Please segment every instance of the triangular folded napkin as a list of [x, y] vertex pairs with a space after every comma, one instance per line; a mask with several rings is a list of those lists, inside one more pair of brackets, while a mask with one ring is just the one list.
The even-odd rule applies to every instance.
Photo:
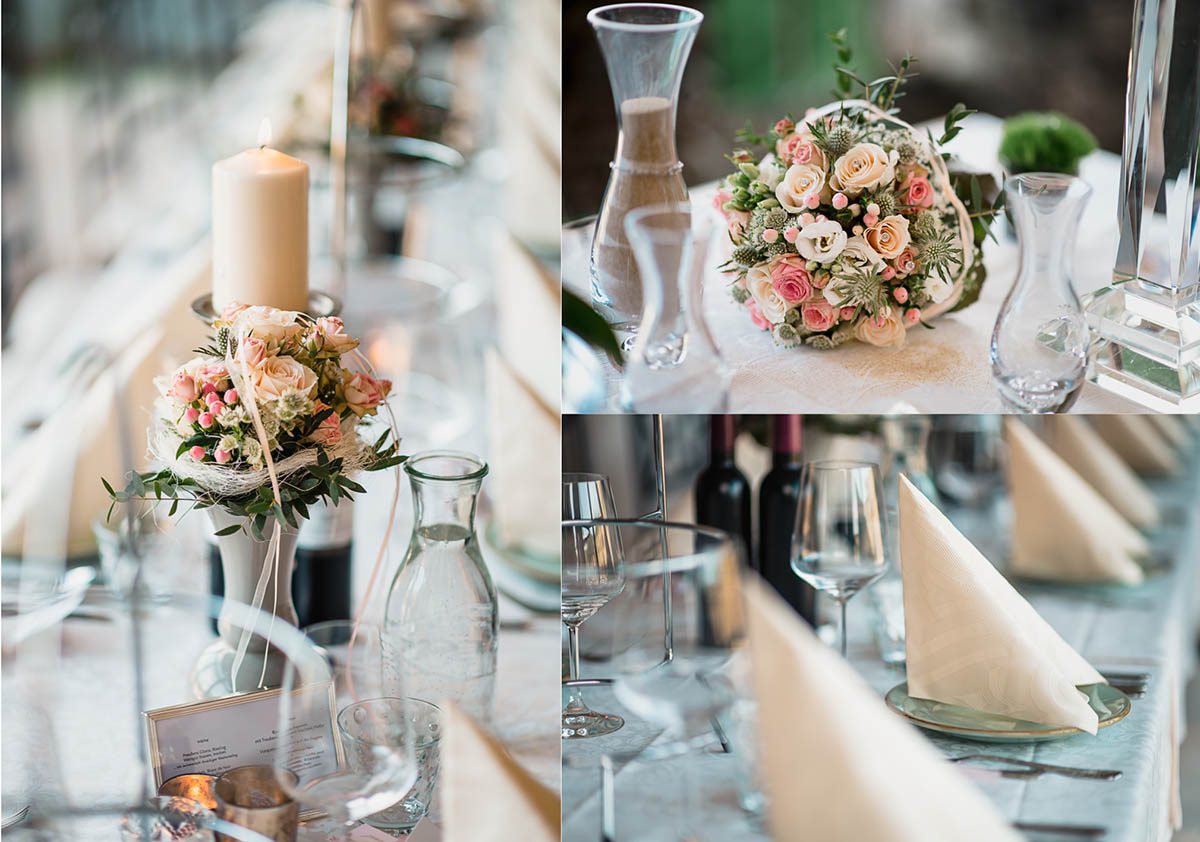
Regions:
[[1171, 445], [1156, 426], [1144, 415], [1095, 415], [1088, 418], [1102, 438], [1139, 474], [1154, 476], [1168, 475], [1178, 470], [1178, 460]]
[[1099, 717], [1076, 686], [1104, 682], [1100, 674], [1069, 646], [995, 568], [906, 477], [901, 477], [899, 507], [908, 689], [910, 695], [1056, 727], [1072, 726], [1095, 735]]
[[505, 842], [518, 839], [530, 842], [559, 842], [561, 806], [559, 798], [550, 790], [535, 780], [509, 756], [504, 747], [453, 703], [443, 704], [440, 787], [445, 806], [442, 842]]
[[1009, 447], [1008, 470], [1014, 518], [1010, 569], [1018, 575], [1055, 581], [1141, 583], [1144, 574], [1135, 559], [1149, 555], [1150, 548], [1146, 540], [1078, 473], [1025, 426], [1012, 419], [1005, 424]]
[[[821, 643], [788, 606], [766, 585], [756, 578], [746, 586], [748, 628], [758, 709], [762, 781], [767, 791], [772, 838], [785, 842], [800, 840], [879, 840], [883, 842], [1015, 842], [1020, 838], [1007, 824], [990, 801], [898, 716], [890, 712], [879, 697], [848, 664]], [[820, 762], [796, 762], [801, 757], [820, 758]]]
[[1047, 426], [1049, 441], [1055, 452], [1132, 525], [1139, 528], [1154, 527], [1160, 520], [1159, 508], [1150, 490], [1114, 449], [1110, 447], [1098, 433], [1081, 418], [1067, 415], [1051, 415], [1042, 420]]

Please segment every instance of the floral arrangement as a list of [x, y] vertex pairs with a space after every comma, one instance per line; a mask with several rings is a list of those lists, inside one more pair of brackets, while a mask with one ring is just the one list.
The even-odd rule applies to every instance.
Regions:
[[[893, 104], [914, 60], [907, 55], [891, 75], [867, 83], [838, 65], [838, 101], [821, 109], [810, 109], [800, 122], [786, 116], [763, 138], [746, 129], [739, 136], [750, 145], [766, 148], [765, 156], [741, 147], [728, 156], [737, 168], [721, 184], [713, 204], [725, 217], [733, 253], [721, 269], [732, 277], [731, 294], [760, 329], [770, 332], [777, 345], [834, 348], [852, 339], [878, 346], [903, 346], [907, 329], [976, 299], [984, 277], [979, 248], [1003, 196], [984, 211], [978, 180], [951, 180], [940, 146], [959, 133], [958, 123], [972, 112], [959, 104], [947, 115], [942, 139], [935, 141], [897, 118]], [[842, 32], [832, 36], [842, 63], [851, 58]], [[863, 98], [848, 98], [860, 84]]]
[[358, 340], [348, 335], [340, 318], [311, 318], [297, 312], [234, 304], [214, 322], [213, 344], [170, 374], [155, 379], [158, 393], [149, 439], [152, 457], [167, 466], [156, 472], [134, 473], [124, 491], [103, 482], [114, 502], [172, 499], [171, 515], [181, 501], [190, 501], [195, 509], [218, 505], [243, 521], [216, 533], [230, 534], [246, 526], [261, 540], [270, 515], [293, 527], [308, 516], [307, 507], [327, 498], [333, 503], [365, 489], [349, 477], [356, 470], [376, 471], [398, 465], [405, 457], [398, 455], [391, 424], [371, 443], [361, 438], [366, 419], [377, 414], [390, 391], [390, 382], [344, 366], [344, 360], [357, 360], [365, 370], [370, 368], [356, 350]]

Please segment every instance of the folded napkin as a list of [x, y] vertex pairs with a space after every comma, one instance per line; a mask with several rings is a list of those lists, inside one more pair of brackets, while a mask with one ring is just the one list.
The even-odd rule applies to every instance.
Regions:
[[820, 641], [770, 587], [756, 579], [746, 584], [747, 613], [762, 757], [759, 766], [769, 802], [769, 822], [774, 840], [878, 840], [882, 842], [1014, 842], [1019, 839], [985, 796], [898, 716], [889, 711], [879, 697], [850, 666]]
[[1151, 492], [1115, 450], [1110, 447], [1098, 433], [1081, 418], [1067, 415], [1056, 415], [1043, 418], [1053, 450], [1132, 525], [1139, 528], [1147, 528], [1156, 525], [1160, 519], [1158, 506]]
[[1174, 473], [1178, 467], [1178, 461], [1171, 445], [1147, 415], [1090, 415], [1090, 421], [1102, 438], [1140, 475], [1160, 476]]
[[1099, 719], [1076, 686], [1103, 682], [1103, 678], [1055, 632], [995, 568], [906, 477], [901, 476], [899, 508], [908, 687], [909, 695], [1057, 727], [1072, 726], [1095, 735]]
[[502, 745], [452, 702], [442, 705], [442, 724], [440, 789], [444, 802], [443, 842], [507, 842], [512, 839], [527, 842], [559, 842], [561, 805], [557, 795], [535, 780], [511, 758]]
[[1187, 447], [1191, 437], [1191, 433], [1185, 422], [1177, 416], [1158, 414], [1144, 416], [1175, 448], [1182, 449]]
[[1144, 574], [1135, 559], [1149, 555], [1150, 548], [1145, 538], [1078, 473], [1025, 426], [1011, 419], [1005, 424], [1009, 447], [1008, 472], [1014, 517], [1011, 571], [1023, 576], [1061, 581], [1140, 583]]

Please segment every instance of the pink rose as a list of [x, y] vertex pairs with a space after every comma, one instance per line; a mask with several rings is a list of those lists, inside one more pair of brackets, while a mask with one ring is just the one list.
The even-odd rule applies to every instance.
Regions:
[[334, 317], [322, 317], [317, 319], [312, 329], [310, 340], [324, 351], [328, 351], [340, 355], [352, 350], [359, 344], [358, 340], [346, 333], [344, 324], [340, 318]]
[[199, 397], [200, 392], [193, 377], [181, 371], [176, 373], [167, 394], [181, 404], [191, 403]]
[[811, 331], [818, 332], [827, 330], [833, 326], [836, 320], [833, 309], [829, 302], [821, 296], [807, 301], [801, 307], [801, 313], [804, 326]]
[[810, 275], [805, 267], [806, 261], [798, 255], [789, 254], [776, 259], [769, 267], [773, 286], [788, 304], [803, 301], [812, 295], [813, 288]]
[[236, 301], [230, 301], [223, 309], [221, 315], [221, 321], [226, 322], [232, 322], [236, 316], [250, 306]]
[[[224, 362], [210, 363], [199, 370], [198, 375], [204, 382], [205, 387], [211, 386], [217, 391], [222, 392], [228, 387], [229, 372]], [[209, 390], [205, 388], [206, 394]]]
[[729, 218], [729, 212], [725, 210], [724, 205], [732, 200], [732, 194], [724, 190], [718, 190], [713, 200], [713, 208], [718, 211], [727, 219]]
[[266, 343], [261, 339], [250, 337], [242, 340], [237, 350], [235, 359], [241, 363], [244, 369], [256, 369], [262, 366], [268, 356]]
[[[310, 435], [309, 440], [323, 445], [332, 445], [338, 443], [341, 439], [341, 432], [340, 421], [337, 414], [333, 413], [322, 421], [316, 430]], [[331, 408], [319, 400], [313, 408], [318, 412]]]
[[363, 373], [356, 373], [352, 374], [344, 373], [343, 390], [345, 399], [348, 406], [359, 417], [369, 414], [374, 414], [377, 408], [386, 397], [392, 385], [389, 380], [377, 380]]
[[913, 247], [909, 246], [898, 256], [894, 259], [893, 264], [896, 271], [896, 276], [902, 278], [907, 276], [913, 272], [916, 268], [916, 251]]
[[777, 136], [782, 137], [786, 136], [794, 130], [795, 126], [794, 122], [787, 118], [778, 120], [774, 127], [774, 132]]
[[924, 208], [928, 208], [933, 205], [934, 199], [933, 189], [929, 181], [921, 176], [909, 180], [905, 200], [907, 205]]
[[763, 315], [756, 302], [751, 300], [748, 305], [752, 322], [762, 330], [772, 330], [772, 324]]

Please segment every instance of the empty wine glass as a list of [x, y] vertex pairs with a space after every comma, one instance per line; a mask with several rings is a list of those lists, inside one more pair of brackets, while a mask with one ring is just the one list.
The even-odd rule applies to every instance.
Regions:
[[[719, 721], [737, 699], [744, 631], [737, 544], [726, 533], [706, 527], [651, 521], [624, 521], [618, 527], [626, 553], [626, 591], [614, 605], [619, 636], [612, 660], [615, 697], [635, 716], [664, 729], [675, 744], [692, 752], [702, 744], [728, 743], [729, 735]], [[694, 795], [687, 778], [693, 761], [686, 758], [676, 767], [685, 807], [679, 826], [672, 829], [678, 839], [699, 840], [705, 834], [692, 823], [702, 812], [690, 803]]]
[[[305, 809], [320, 809], [342, 825], [342, 840], [351, 825], [396, 804], [409, 793], [417, 778], [416, 748], [421, 736], [406, 718], [381, 715], [364, 701], [386, 699], [379, 631], [375, 626], [338, 621], [314, 627], [313, 645], [323, 656], [323, 669], [302, 667], [290, 659], [285, 666], [279, 706], [278, 744], [273, 760], [281, 787]], [[371, 750], [349, 752], [334, 763], [329, 750], [342, 713], [353, 717], [353, 735], [358, 742], [369, 745]]]
[[[568, 632], [569, 680], [579, 680], [579, 626], [617, 595], [624, 587], [624, 558], [619, 531], [604, 524], [563, 531], [561, 594], [561, 615]], [[563, 478], [563, 521], [616, 518], [616, 513], [608, 478], [604, 475], [585, 473], [564, 473]], [[579, 686], [569, 684], [567, 704], [562, 712], [562, 739], [593, 737], [611, 733], [625, 725], [622, 717], [592, 711], [585, 705]]]
[[809, 584], [833, 598], [840, 608], [841, 652], [845, 657], [847, 650], [846, 604], [849, 598], [884, 574], [887, 562], [884, 525], [884, 503], [878, 467], [871, 463], [846, 461], [806, 462], [802, 472], [796, 523], [792, 544], [791, 563], [793, 571]]

